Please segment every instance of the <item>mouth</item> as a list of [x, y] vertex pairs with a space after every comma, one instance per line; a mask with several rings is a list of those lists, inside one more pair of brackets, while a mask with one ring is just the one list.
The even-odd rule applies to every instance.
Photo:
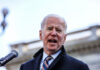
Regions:
[[57, 43], [57, 40], [53, 39], [49, 39], [48, 42], [53, 43]]

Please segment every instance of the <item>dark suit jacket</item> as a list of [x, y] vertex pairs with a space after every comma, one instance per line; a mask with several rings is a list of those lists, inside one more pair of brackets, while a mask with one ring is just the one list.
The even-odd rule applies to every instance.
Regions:
[[[66, 54], [64, 47], [62, 47], [61, 50], [62, 51], [57, 57], [51, 64], [48, 69], [49, 70], [89, 70], [88, 66], [84, 63], [83, 62], [76, 59]], [[42, 49], [37, 53], [36, 53], [33, 59], [21, 65], [20, 70], [40, 70], [40, 64], [43, 53], [43, 49]]]

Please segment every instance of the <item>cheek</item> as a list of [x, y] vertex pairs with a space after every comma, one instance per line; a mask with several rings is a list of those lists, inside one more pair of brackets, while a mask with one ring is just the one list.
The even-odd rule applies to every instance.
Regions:
[[47, 41], [48, 37], [48, 33], [46, 32], [45, 31], [42, 35], [42, 39]]
[[58, 35], [59, 40], [62, 41], [63, 39], [63, 35]]
[[59, 37], [59, 41], [62, 45], [64, 43], [65, 39], [64, 40], [64, 35], [60, 35]]

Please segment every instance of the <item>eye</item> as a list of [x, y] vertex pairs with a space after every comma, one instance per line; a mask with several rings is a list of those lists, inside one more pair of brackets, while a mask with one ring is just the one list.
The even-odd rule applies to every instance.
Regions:
[[59, 28], [56, 28], [57, 33], [58, 32], [62, 32], [63, 31]]
[[52, 27], [47, 27], [47, 30], [52, 30], [54, 28]]

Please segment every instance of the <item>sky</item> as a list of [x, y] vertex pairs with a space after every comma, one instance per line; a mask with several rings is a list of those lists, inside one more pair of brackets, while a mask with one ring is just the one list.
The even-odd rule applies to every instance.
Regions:
[[4, 8], [7, 8], [9, 10], [9, 14], [7, 16], [6, 21], [8, 25], [7, 26], [6, 30], [2, 36], [0, 36], [0, 52], [3, 54], [0, 54], [0, 57], [5, 56], [10, 50], [9, 46], [12, 44], [17, 43], [30, 41], [34, 40], [38, 40], [39, 38], [39, 34], [40, 26], [41, 22], [46, 15], [51, 14], [57, 14], [65, 18], [66, 21], [68, 26], [67, 32], [70, 32], [75, 31], [81, 29], [83, 29], [96, 24], [100, 25], [100, 0], [0, 0], [0, 24], [3, 19], [2, 12], [3, 7]]

